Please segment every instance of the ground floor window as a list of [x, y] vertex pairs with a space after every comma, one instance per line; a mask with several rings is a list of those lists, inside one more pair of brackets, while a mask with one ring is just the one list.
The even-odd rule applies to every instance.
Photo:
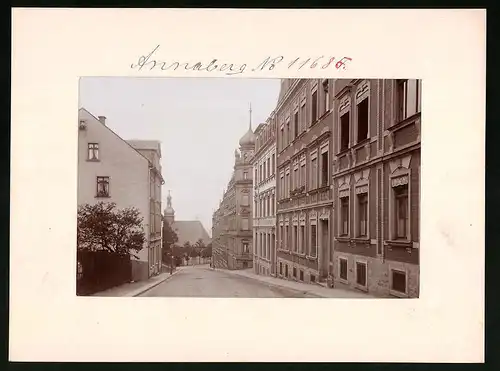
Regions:
[[283, 273], [283, 266], [281, 261], [279, 264], [279, 270], [281, 276]]
[[344, 280], [347, 280], [347, 259], [341, 258], [339, 260], [339, 277]]
[[316, 279], [315, 275], [310, 275], [310, 281], [314, 283], [316, 280]]
[[296, 278], [297, 276], [297, 271], [296, 267], [293, 267], [293, 277]]
[[288, 272], [288, 265], [285, 265], [285, 277], [289, 278], [288, 277], [289, 275]]
[[406, 273], [402, 271], [396, 270], [392, 270], [391, 272], [392, 280], [391, 289], [402, 293], [406, 293]]
[[367, 283], [367, 264], [363, 262], [356, 262], [356, 281], [358, 285], [366, 287]]
[[300, 270], [300, 274], [299, 272], [300, 276], [299, 280], [300, 279], [302, 282], [304, 279], [304, 271], [302, 270]]

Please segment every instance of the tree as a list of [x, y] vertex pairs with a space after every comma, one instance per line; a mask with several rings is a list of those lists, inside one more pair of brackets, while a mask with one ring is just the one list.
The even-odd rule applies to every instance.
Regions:
[[164, 263], [169, 264], [170, 262], [170, 258], [175, 255], [173, 249], [174, 244], [178, 242], [178, 237], [176, 233], [172, 228], [168, 222], [169, 221], [164, 220], [162, 229], [163, 229], [162, 236], [163, 234], [162, 241], [162, 259]]
[[86, 204], [79, 206], [77, 220], [77, 249], [91, 251], [102, 250], [122, 255], [129, 255], [138, 258], [134, 253], [143, 249], [146, 239], [142, 224], [143, 220], [138, 209], [131, 207], [123, 209], [117, 209], [115, 203], [110, 203], [100, 202], [94, 205]]
[[184, 254], [186, 261], [189, 261], [191, 253], [192, 247], [189, 241], [186, 241], [184, 244]]

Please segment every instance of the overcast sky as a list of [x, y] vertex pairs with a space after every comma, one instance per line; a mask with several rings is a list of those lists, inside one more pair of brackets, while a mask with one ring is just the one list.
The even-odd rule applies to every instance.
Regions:
[[280, 84], [278, 79], [206, 78], [147, 78], [125, 77], [86, 77], [80, 79], [80, 107], [84, 107], [95, 116], [102, 115], [107, 117], [107, 125], [124, 139], [151, 139], [160, 140], [162, 144], [162, 169], [165, 182], [162, 191], [162, 209], [166, 206], [167, 191], [171, 190], [173, 207], [176, 213], [176, 220], [192, 220], [199, 219], [210, 234], [212, 213], [217, 206], [231, 175], [234, 162], [234, 151], [240, 139], [249, 128], [249, 102], [252, 104], [252, 128], [265, 121], [270, 113], [276, 107]]

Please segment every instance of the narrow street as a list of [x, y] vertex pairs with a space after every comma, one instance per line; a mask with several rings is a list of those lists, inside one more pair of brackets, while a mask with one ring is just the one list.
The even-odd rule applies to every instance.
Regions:
[[212, 270], [206, 265], [200, 266], [192, 266], [184, 268], [170, 279], [140, 295], [143, 297], [195, 297], [228, 298], [238, 297], [245, 298], [296, 298], [313, 297], [298, 291], [278, 287], [274, 287], [265, 283], [250, 278], [238, 276], [221, 270]]

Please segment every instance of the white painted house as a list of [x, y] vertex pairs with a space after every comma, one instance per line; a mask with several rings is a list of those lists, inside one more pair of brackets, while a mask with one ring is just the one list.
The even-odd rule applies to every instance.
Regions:
[[153, 165], [150, 160], [130, 144], [106, 126], [106, 117], [102, 116], [96, 117], [82, 107], [79, 111], [78, 138], [78, 204], [94, 204], [102, 201], [116, 203], [118, 209], [130, 207], [138, 208], [143, 219], [143, 224], [146, 240], [143, 250], [136, 254], [138, 259], [132, 258], [132, 278], [136, 281], [146, 279], [155, 274], [159, 273], [161, 266], [161, 239], [158, 244], [158, 236], [153, 225], [155, 212], [152, 212], [151, 191], [151, 169]]

